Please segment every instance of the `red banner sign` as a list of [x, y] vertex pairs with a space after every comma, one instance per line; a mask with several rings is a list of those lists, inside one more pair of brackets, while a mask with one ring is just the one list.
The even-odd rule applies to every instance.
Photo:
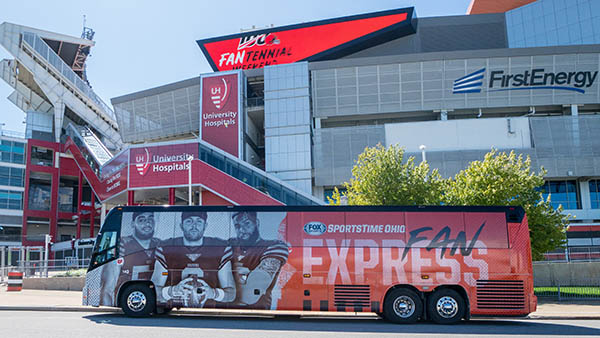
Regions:
[[130, 149], [129, 180], [129, 188], [152, 187], [183, 185], [188, 184], [188, 156], [198, 159], [198, 145], [195, 141], [194, 143], [177, 144], [137, 148]]
[[402, 9], [347, 17], [282, 27], [202, 40], [197, 41], [212, 67], [216, 71], [243, 69], [261, 68], [269, 65], [291, 63], [304, 60], [313, 61], [332, 59], [353, 53], [402, 36], [414, 33], [415, 29], [411, 21], [413, 12], [413, 8]]
[[104, 200], [127, 189], [127, 179], [128, 151], [124, 151], [112, 159], [102, 167], [101, 173], [102, 191], [97, 193], [104, 196], [98, 196], [103, 200]]
[[200, 127], [201, 139], [237, 157], [241, 155], [239, 150], [241, 133], [239, 101], [239, 74], [226, 74], [228, 75], [208, 76], [203, 76], [201, 80], [201, 110]]

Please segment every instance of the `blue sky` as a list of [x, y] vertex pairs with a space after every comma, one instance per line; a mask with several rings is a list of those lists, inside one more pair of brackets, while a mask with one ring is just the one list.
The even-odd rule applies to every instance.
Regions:
[[[195, 41], [199, 39], [237, 33], [241, 28], [279, 26], [384, 10], [414, 6], [418, 17], [457, 15], [465, 14], [470, 0], [429, 0], [397, 1], [389, 0], [367, 1], [329, 0], [276, 1], [272, 0], [246, 1], [206, 1], [156, 0], [144, 1], [138, 0], [68, 1], [26, 0], [3, 2], [0, 20], [69, 35], [80, 36], [83, 22], [83, 14], [87, 19], [87, 26], [95, 30], [95, 45], [87, 62], [88, 79], [97, 94], [109, 105], [111, 98], [193, 77], [211, 70]], [[0, 79], [0, 122], [5, 123], [4, 129], [24, 131], [24, 114], [5, 98], [13, 91], [4, 81]], [[0, 47], [0, 59], [14, 58]]]

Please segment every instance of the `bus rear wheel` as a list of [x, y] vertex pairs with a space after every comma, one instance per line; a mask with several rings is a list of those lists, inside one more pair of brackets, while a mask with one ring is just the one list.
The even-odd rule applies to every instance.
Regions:
[[404, 288], [399, 288], [390, 292], [384, 300], [383, 317], [387, 320], [395, 323], [404, 324], [411, 324], [416, 322], [420, 317], [423, 312], [423, 304], [418, 294], [410, 289]]
[[444, 288], [436, 291], [428, 297], [427, 307], [429, 318], [434, 322], [438, 324], [454, 324], [460, 322], [463, 317], [464, 317], [466, 308], [465, 301], [459, 293], [451, 289]]
[[126, 287], [126, 288], [121, 294], [120, 304], [123, 311], [127, 316], [134, 317], [146, 317], [154, 312], [156, 305], [156, 301], [154, 293], [146, 284], [133, 284]]

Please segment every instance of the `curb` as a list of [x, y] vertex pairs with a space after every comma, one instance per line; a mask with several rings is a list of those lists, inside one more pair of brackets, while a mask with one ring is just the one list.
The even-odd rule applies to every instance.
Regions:
[[113, 308], [97, 308], [91, 307], [87, 308], [70, 306], [0, 306], [0, 311], [51, 311], [74, 312], [121, 312], [121, 309]]
[[[370, 315], [366, 313], [359, 315], [350, 312], [346, 314], [334, 313], [325, 314], [321, 313], [266, 313], [262, 312], [256, 313], [245, 311], [240, 312], [236, 311], [199, 311], [191, 309], [173, 310], [172, 314], [191, 314], [209, 316], [224, 316], [228, 317], [245, 316], [272, 318], [314, 319], [360, 319], [358, 320], [373, 319], [377, 320], [380, 318], [374, 314]], [[100, 308], [94, 307], [56, 306], [0, 306], [0, 311], [44, 311], [53, 312], [57, 311], [64, 312], [84, 312], [107, 313], [123, 313], [120, 308], [104, 307]], [[530, 315], [526, 317], [478, 317], [474, 320], [482, 319], [483, 320], [506, 320], [510, 319], [519, 320], [600, 320], [600, 315], [588, 316], [582, 316], [578, 315], [570, 316], [561, 316], [551, 315], [547, 316], [539, 315]]]

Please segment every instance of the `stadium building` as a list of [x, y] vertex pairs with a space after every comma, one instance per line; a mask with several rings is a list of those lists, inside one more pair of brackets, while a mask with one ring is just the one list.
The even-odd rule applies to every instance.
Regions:
[[36, 236], [49, 233], [55, 241], [94, 237], [105, 211], [114, 205], [135, 204], [277, 204], [296, 205], [323, 204], [334, 188], [349, 180], [354, 161], [366, 146], [399, 144], [420, 160], [424, 144], [427, 161], [445, 177], [451, 177], [494, 147], [530, 156], [534, 168], [542, 166], [548, 171], [545, 191], [552, 194], [552, 201], [576, 217], [569, 232], [569, 253], [573, 258], [600, 255], [600, 139], [594, 136], [600, 131], [600, 5], [599, 1], [519, 0], [505, 1], [473, 0], [468, 15], [418, 18], [413, 7], [200, 39], [197, 43], [215, 72], [110, 99], [113, 107], [101, 101], [88, 84], [84, 64], [92, 44], [93, 32], [85, 29], [81, 39], [8, 23], [0, 24], [0, 42], [16, 59], [1, 61], [0, 74], [16, 91], [8, 98], [27, 113], [27, 139], [22, 231], [23, 245], [41, 245]]

